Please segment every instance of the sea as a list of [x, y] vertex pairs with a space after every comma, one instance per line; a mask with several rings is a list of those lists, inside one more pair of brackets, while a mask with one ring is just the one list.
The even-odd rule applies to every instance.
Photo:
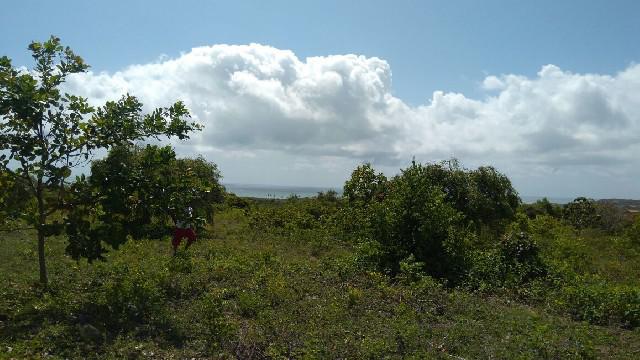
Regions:
[[224, 183], [225, 188], [229, 191], [241, 197], [248, 197], [272, 199], [285, 199], [294, 196], [302, 198], [317, 196], [319, 192], [326, 192], [330, 190], [335, 190], [340, 196], [342, 193], [342, 188], [334, 187], [321, 187], [299, 186], [261, 185], [263, 184], [244, 184]]
[[[246, 184], [227, 183], [223, 184], [228, 191], [242, 197], [249, 197], [271, 199], [285, 199], [294, 196], [302, 198], [316, 196], [320, 192], [326, 192], [329, 190], [335, 190], [340, 196], [342, 193], [342, 188], [338, 187], [321, 187], [299, 186], [266, 185], [262, 184]], [[551, 203], [564, 204], [571, 202], [574, 198], [562, 197], [546, 197]], [[523, 203], [533, 203], [545, 197], [543, 196], [521, 196]]]

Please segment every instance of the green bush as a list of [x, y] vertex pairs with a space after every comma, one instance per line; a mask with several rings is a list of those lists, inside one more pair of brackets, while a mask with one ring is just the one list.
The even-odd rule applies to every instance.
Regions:
[[117, 333], [146, 328], [150, 331], [161, 329], [167, 327], [168, 315], [165, 306], [166, 297], [161, 285], [161, 279], [158, 273], [147, 272], [137, 267], [124, 264], [116, 264], [108, 273], [104, 274], [105, 279], [94, 291], [92, 298], [83, 311], [86, 317], [95, 321], [94, 325], [102, 324], [110, 333]]
[[457, 281], [465, 270], [465, 243], [471, 235], [464, 225], [463, 216], [447, 203], [441, 190], [431, 184], [424, 166], [413, 163], [410, 167], [391, 180], [387, 186], [389, 190], [382, 200], [365, 205], [364, 210], [367, 214], [369, 238], [380, 243], [379, 266], [394, 275], [399, 273], [401, 261], [413, 255], [416, 261], [424, 263], [424, 269], [427, 274], [451, 281]]
[[509, 279], [511, 277], [513, 282], [520, 284], [537, 277], [543, 276], [546, 272], [545, 266], [540, 256], [540, 251], [538, 246], [534, 239], [526, 232], [512, 232], [505, 235], [500, 243], [500, 254], [505, 266], [505, 278]]
[[634, 328], [640, 326], [640, 288], [629, 286], [615, 286], [603, 281], [596, 281], [580, 278], [562, 289], [562, 301], [568, 312], [578, 319], [601, 325], [619, 325], [630, 328]]
[[626, 234], [626, 235], [632, 242], [633, 243], [637, 245], [640, 245], [640, 216], [637, 216], [631, 226], [627, 229]]
[[[71, 187], [68, 213], [65, 219], [66, 229], [70, 239], [69, 253], [73, 258], [102, 259], [107, 250], [103, 245], [108, 244], [116, 248], [131, 238], [138, 240], [144, 238], [161, 238], [166, 235], [173, 224], [168, 224], [170, 218], [189, 222], [200, 231], [207, 221], [212, 222], [215, 204], [223, 202], [223, 188], [219, 182], [221, 176], [216, 164], [206, 161], [203, 157], [177, 159], [174, 150], [169, 146], [162, 147], [149, 144], [145, 147], [119, 146], [112, 148], [104, 159], [92, 162], [91, 175], [87, 178], [82, 174]], [[185, 210], [188, 206], [193, 208], [193, 217], [188, 219]]]
[[515, 289], [537, 279], [543, 278], [547, 273], [547, 267], [542, 260], [539, 247], [527, 232], [512, 231], [505, 235], [495, 248], [474, 251], [471, 256], [471, 266], [465, 284], [472, 289], [483, 291], [500, 289]]
[[598, 222], [598, 215], [595, 201], [584, 197], [579, 197], [564, 206], [563, 213], [563, 217], [566, 221], [577, 229], [580, 230], [590, 227], [596, 226]]

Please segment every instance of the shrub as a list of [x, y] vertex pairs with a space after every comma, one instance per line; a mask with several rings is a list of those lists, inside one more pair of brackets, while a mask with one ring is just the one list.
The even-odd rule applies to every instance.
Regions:
[[598, 216], [595, 203], [592, 199], [588, 199], [584, 197], [578, 197], [564, 207], [563, 213], [563, 217], [566, 221], [577, 229], [581, 230], [588, 227], [592, 227], [596, 225], [598, 220]]
[[528, 204], [522, 205], [522, 208], [525, 213], [530, 219], [534, 219], [539, 216], [543, 216], [544, 215], [559, 219], [562, 215], [562, 207], [559, 205], [551, 203], [546, 197], [539, 200], [532, 204]]
[[629, 239], [636, 245], [640, 245], [640, 216], [637, 216], [631, 226], [627, 229], [626, 234]]
[[[175, 221], [179, 220], [191, 222], [200, 230], [206, 221], [212, 221], [215, 204], [222, 202], [222, 187], [219, 183], [220, 175], [216, 165], [200, 157], [192, 159], [188, 158], [178, 159], [173, 149], [169, 146], [164, 147], [148, 145], [144, 147], [119, 146], [112, 148], [106, 158], [92, 162], [91, 174], [87, 179], [83, 174], [73, 185], [70, 192], [69, 213], [66, 219], [67, 229], [71, 242], [69, 253], [75, 258], [102, 259], [106, 250], [101, 244], [107, 243], [116, 248], [127, 241], [130, 236], [135, 239], [150, 238], [160, 238], [168, 232], [167, 223], [169, 216]], [[193, 207], [195, 217], [186, 219], [186, 207]]]
[[92, 301], [86, 305], [83, 311], [87, 318], [91, 319], [97, 324], [101, 324], [112, 333], [127, 332], [135, 329], [140, 330], [139, 326], [144, 325], [148, 328], [163, 329], [167, 328], [168, 316], [164, 306], [165, 296], [163, 289], [159, 286], [160, 282], [158, 274], [146, 272], [138, 268], [123, 264], [117, 264], [106, 275], [106, 280], [95, 290]]
[[233, 208], [244, 209], [248, 209], [250, 206], [250, 201], [246, 199], [240, 197], [233, 193], [225, 193], [224, 196], [224, 204], [228, 207]]
[[629, 219], [626, 218], [624, 209], [609, 202], [599, 201], [595, 203], [596, 209], [597, 227], [610, 234], [618, 234], [622, 233], [624, 229], [630, 225]]
[[469, 288], [481, 291], [489, 291], [499, 289], [516, 289], [537, 279], [543, 278], [547, 273], [547, 268], [541, 258], [539, 249], [536, 242], [525, 232], [510, 232], [504, 236], [495, 248], [474, 251], [471, 256], [471, 267], [465, 283]]
[[500, 257], [503, 264], [503, 276], [504, 282], [507, 286], [518, 285], [525, 283], [531, 280], [545, 275], [547, 271], [545, 266], [540, 256], [540, 251], [538, 246], [534, 239], [527, 233], [522, 232], [511, 232], [505, 235], [500, 243]]
[[233, 328], [225, 319], [223, 311], [223, 303], [220, 292], [210, 292], [205, 294], [199, 301], [197, 305], [197, 313], [199, 317], [196, 322], [201, 326], [197, 335], [205, 339], [210, 352], [221, 348], [221, 342], [228, 338], [233, 333]]
[[386, 177], [381, 173], [376, 174], [371, 164], [367, 163], [357, 167], [352, 173], [350, 179], [345, 182], [343, 196], [349, 203], [356, 203], [367, 204], [379, 197], [384, 195], [387, 181]]
[[640, 326], [640, 289], [636, 287], [626, 286], [615, 286], [603, 281], [593, 281], [592, 279], [578, 278], [572, 283], [562, 289], [562, 300], [569, 313], [579, 320], [585, 320], [591, 323], [601, 325], [610, 325], [615, 324], [630, 328], [634, 328]]
[[415, 257], [416, 261], [423, 262], [426, 273], [435, 277], [456, 281], [464, 271], [465, 265], [464, 245], [470, 235], [463, 223], [463, 216], [447, 203], [441, 190], [431, 184], [424, 166], [414, 163], [409, 168], [404, 170], [389, 183], [389, 191], [382, 201], [368, 205], [369, 219], [371, 226], [371, 239], [375, 239], [381, 246], [380, 266], [394, 275], [400, 271], [400, 262], [411, 255]]

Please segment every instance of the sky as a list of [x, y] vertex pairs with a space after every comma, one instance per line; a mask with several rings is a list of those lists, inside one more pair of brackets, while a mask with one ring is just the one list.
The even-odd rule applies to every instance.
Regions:
[[90, 72], [69, 78], [64, 90], [85, 96], [97, 106], [128, 92], [140, 98], [148, 110], [182, 99], [205, 129], [185, 142], [171, 141], [181, 156], [200, 154], [218, 164], [227, 183], [317, 186], [341, 186], [355, 166], [367, 161], [391, 176], [415, 159], [423, 163], [458, 158], [468, 168], [491, 164], [510, 177], [520, 195], [562, 197], [578, 196], [640, 198], [640, 43], [636, 40], [640, 30], [640, 2], [634, 1], [268, 1], [66, 1], [21, 1], [3, 1], [0, 13], [0, 54], [12, 58], [14, 66], [33, 66], [26, 47], [32, 40], [45, 40], [53, 33], [91, 65]]

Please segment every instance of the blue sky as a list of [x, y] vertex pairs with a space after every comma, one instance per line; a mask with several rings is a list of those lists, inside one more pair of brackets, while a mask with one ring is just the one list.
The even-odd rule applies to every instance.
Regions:
[[54, 33], [75, 49], [97, 71], [115, 71], [129, 65], [153, 61], [161, 54], [175, 56], [196, 46], [225, 43], [238, 44], [259, 43], [292, 50], [300, 57], [351, 53], [379, 57], [388, 61], [393, 69], [393, 90], [397, 96], [413, 104], [424, 102], [436, 90], [454, 91], [477, 95], [478, 84], [486, 74], [512, 73], [533, 75], [546, 63], [576, 72], [613, 73], [640, 59], [640, 47], [635, 37], [640, 33], [640, 1], [544, 1], [475, 1], [279, 1], [106, 1], [4, 1], [0, 19], [0, 44], [3, 51], [18, 63], [28, 64], [30, 55], [24, 50], [29, 41], [43, 39]]
[[[549, 119], [560, 116], [553, 112], [543, 119], [529, 112], [502, 120], [511, 126], [523, 117], [531, 117], [522, 136], [507, 139], [510, 147], [470, 146], [455, 141], [440, 143], [445, 130], [431, 131], [463, 112], [466, 120], [453, 133], [473, 133], [474, 123], [493, 111], [509, 112], [514, 109], [537, 109], [533, 103], [511, 107], [490, 103], [490, 98], [508, 97], [524, 86], [507, 79], [524, 79], [540, 86], [549, 97], [590, 81], [589, 74], [599, 75], [593, 88], [566, 95], [557, 108], [565, 109], [566, 101], [588, 98], [593, 92], [599, 93], [589, 104], [605, 101], [602, 129], [611, 129], [619, 114], [631, 114], [637, 102], [622, 95], [612, 95], [636, 82], [628, 78], [640, 58], [640, 46], [636, 36], [640, 33], [640, 1], [322, 1], [246, 1], [127, 1], [96, 2], [5, 1], [0, 12], [0, 54], [10, 56], [16, 65], [31, 65], [26, 46], [31, 40], [42, 40], [54, 33], [90, 63], [94, 75], [104, 72], [112, 81], [118, 71], [125, 74], [115, 82], [132, 92], [142, 83], [138, 75], [124, 73], [133, 64], [155, 64], [182, 58], [194, 48], [221, 44], [242, 45], [257, 43], [270, 47], [257, 50], [251, 48], [214, 50], [206, 56], [242, 52], [240, 64], [233, 64], [233, 69], [247, 65], [246, 54], [260, 52], [261, 56], [281, 56], [269, 48], [291, 52], [306, 67], [306, 57], [355, 54], [369, 59], [378, 58], [386, 63], [356, 63], [351, 59], [325, 66], [364, 68], [383, 75], [381, 96], [393, 96], [383, 113], [404, 118], [414, 117], [426, 133], [439, 135], [428, 143], [439, 143], [438, 151], [392, 127], [370, 113], [368, 106], [379, 109], [372, 101], [351, 110], [333, 103], [329, 110], [345, 120], [362, 115], [371, 128], [358, 134], [339, 128], [331, 135], [344, 140], [323, 142], [321, 137], [303, 146], [282, 132], [265, 139], [258, 135], [207, 147], [208, 141], [223, 143], [233, 134], [209, 133], [183, 149], [186, 153], [210, 151], [230, 182], [312, 185], [341, 185], [353, 164], [372, 160], [387, 172], [400, 167], [414, 156], [426, 162], [456, 156], [470, 166], [492, 163], [511, 176], [523, 195], [547, 195], [640, 196], [634, 171], [620, 172], [620, 163], [635, 168], [624, 155], [637, 149], [637, 138], [623, 139], [628, 146], [613, 155], [616, 132], [602, 139], [591, 133], [599, 129], [578, 120], [562, 125], [560, 134]], [[225, 120], [239, 111], [217, 113], [198, 108], [195, 114], [212, 129], [239, 122], [255, 128], [243, 119]], [[544, 147], [539, 154], [556, 149], [564, 151], [555, 159], [540, 155], [527, 168], [538, 166], [545, 177], [531, 181], [521, 159]], [[291, 130], [284, 119], [305, 118], [297, 113], [274, 113], [258, 125]], [[424, 109], [438, 99], [433, 92], [442, 92], [446, 109]], [[205, 94], [184, 92], [196, 107]], [[630, 130], [637, 130], [638, 118], [625, 115]], [[529, 144], [525, 139], [546, 134], [544, 142]], [[260, 106], [264, 105], [264, 95], [244, 92], [240, 95], [260, 99]], [[223, 99], [230, 95], [215, 89], [208, 95]], [[91, 95], [88, 85], [74, 84], [73, 88]], [[316, 169], [318, 163], [332, 163], [335, 167]], [[571, 115], [585, 117], [571, 105]], [[617, 78], [619, 85], [611, 85], [607, 77]], [[550, 63], [557, 72], [541, 70]], [[265, 177], [265, 159], [272, 161]], [[141, 98], [158, 99], [157, 94], [147, 94]], [[318, 103], [301, 102], [316, 110]], [[562, 186], [574, 180], [584, 185]], [[314, 134], [331, 130], [315, 127]], [[298, 104], [301, 96], [298, 92], [292, 103]], [[400, 111], [393, 99], [403, 102]], [[390, 157], [407, 159], [393, 162]], [[357, 83], [368, 89], [373, 85]], [[302, 128], [296, 134], [308, 134]], [[629, 76], [616, 77], [626, 71]], [[528, 95], [517, 93], [524, 100]]]

